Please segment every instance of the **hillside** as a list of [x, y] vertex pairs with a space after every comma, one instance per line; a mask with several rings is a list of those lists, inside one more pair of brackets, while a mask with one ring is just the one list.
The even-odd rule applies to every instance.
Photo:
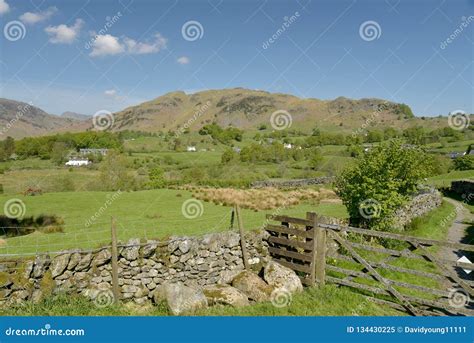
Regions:
[[290, 95], [254, 90], [237, 88], [233, 89], [203, 91], [189, 95], [183, 92], [174, 92], [166, 94], [153, 100], [128, 108], [115, 114], [114, 130], [122, 130], [127, 129], [148, 131], [175, 130], [187, 123], [191, 130], [197, 130], [204, 125], [215, 121], [220, 125], [225, 127], [230, 125], [244, 129], [255, 129], [262, 125], [270, 126], [270, 118], [272, 113], [278, 110], [284, 110], [290, 113], [292, 118], [292, 128], [304, 130], [310, 130], [317, 126], [327, 130], [350, 131], [355, 130], [368, 123], [376, 127], [390, 127], [403, 128], [415, 125], [422, 125], [426, 127], [435, 127], [448, 125], [446, 119], [428, 118], [424, 120], [420, 118], [411, 118], [403, 113], [399, 104], [389, 102], [379, 99], [364, 99], [356, 100], [340, 97], [334, 100], [303, 99]]
[[60, 117], [62, 118], [71, 119], [79, 121], [91, 120], [91, 116], [74, 112], [70, 111], [65, 111], [67, 112], [63, 112]]
[[[253, 131], [263, 125], [271, 129], [270, 117], [275, 111], [282, 110], [290, 113], [292, 122], [291, 128], [308, 132], [316, 127], [329, 131], [339, 131], [348, 133], [368, 127], [392, 127], [400, 129], [417, 125], [429, 128], [447, 126], [447, 118], [416, 118], [406, 114], [400, 104], [374, 98], [357, 100], [341, 97], [332, 100], [304, 99], [285, 94], [238, 88], [233, 89], [211, 90], [190, 94], [180, 91], [169, 93], [147, 102], [127, 108], [114, 114], [113, 131], [135, 130], [152, 132], [174, 130], [185, 127], [197, 132], [203, 125], [215, 122], [224, 127], [231, 126]], [[0, 135], [18, 138], [70, 131], [75, 132], [93, 129], [91, 117], [73, 112], [65, 112], [60, 116], [51, 115], [37, 107], [22, 102], [0, 98]]]
[[37, 136], [49, 134], [53, 132], [74, 131], [80, 131], [85, 129], [89, 124], [85, 125], [82, 123], [79, 124], [77, 120], [51, 115], [37, 107], [23, 102], [0, 98], [0, 139], [10, 136], [16, 138], [20, 138], [28, 136]]

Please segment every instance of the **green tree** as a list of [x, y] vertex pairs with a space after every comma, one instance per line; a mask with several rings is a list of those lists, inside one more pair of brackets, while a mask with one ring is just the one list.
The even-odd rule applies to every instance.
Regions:
[[319, 167], [321, 163], [323, 158], [321, 153], [319, 149], [315, 148], [314, 148], [309, 151], [309, 157], [308, 155], [309, 160], [308, 161], [308, 165], [310, 169], [315, 170]]
[[474, 155], [467, 155], [454, 159], [454, 166], [456, 170], [469, 170], [474, 169]]
[[235, 160], [237, 156], [235, 152], [231, 149], [226, 149], [222, 155], [221, 158], [221, 163], [225, 164], [229, 163], [234, 160]]
[[164, 175], [164, 170], [159, 167], [155, 167], [149, 171], [149, 178], [150, 182], [149, 183], [150, 187], [155, 188], [161, 188], [165, 187], [166, 183], [166, 181]]
[[62, 142], [55, 142], [53, 145], [51, 153], [51, 159], [55, 164], [60, 165], [64, 162], [67, 156], [68, 152], [68, 147], [66, 143]]
[[336, 179], [336, 190], [347, 208], [353, 224], [377, 230], [390, 231], [395, 210], [407, 202], [411, 195], [415, 192], [420, 181], [429, 175], [432, 169], [432, 160], [421, 148], [403, 147], [401, 140], [392, 140], [383, 143], [364, 154], [360, 155], [355, 164], [348, 166]]
[[128, 166], [126, 158], [118, 152], [113, 150], [110, 150], [102, 162], [100, 168], [100, 174], [99, 178], [103, 189], [108, 191], [125, 190], [130, 190], [133, 186], [133, 179], [130, 172], [128, 170]]

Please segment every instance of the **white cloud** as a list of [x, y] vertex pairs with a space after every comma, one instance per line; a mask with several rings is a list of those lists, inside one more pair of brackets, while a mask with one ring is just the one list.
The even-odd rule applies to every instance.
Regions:
[[177, 62], [180, 64], [185, 65], [183, 64], [188, 64], [190, 63], [190, 59], [188, 57], [184, 56], [183, 56], [179, 58], [178, 57]]
[[92, 45], [93, 49], [89, 56], [99, 56], [114, 55], [122, 53], [137, 54], [146, 54], [157, 53], [166, 47], [167, 39], [158, 33], [154, 35], [154, 40], [150, 42], [139, 42], [133, 39], [126, 37], [119, 38], [109, 34], [103, 35], [97, 35]]
[[49, 42], [56, 44], [71, 44], [77, 37], [84, 23], [83, 19], [76, 19], [74, 25], [70, 26], [63, 24], [56, 26], [49, 26], [44, 30], [50, 37]]
[[58, 11], [56, 7], [49, 7], [48, 9], [43, 11], [37, 12], [27, 12], [23, 14], [19, 17], [21, 21], [27, 24], [33, 25], [40, 22], [48, 20], [50, 18]]
[[103, 93], [107, 96], [111, 96], [112, 97], [116, 96], [117, 93], [115, 89], [109, 89], [111, 90], [107, 90]]
[[156, 53], [160, 51], [161, 49], [166, 48], [167, 39], [162, 36], [161, 34], [157, 33], [154, 37], [154, 41], [150, 43], [138, 42], [132, 39], [125, 37], [124, 39], [124, 43], [127, 49], [127, 52], [131, 54], [143, 54]]
[[125, 51], [124, 47], [120, 43], [118, 37], [115, 37], [109, 34], [104, 35], [97, 35], [92, 45], [93, 50], [89, 55], [93, 57], [98, 56], [114, 55], [119, 54]]
[[8, 12], [9, 12], [10, 8], [9, 4], [4, 0], [0, 0], [0, 15], [4, 14]]

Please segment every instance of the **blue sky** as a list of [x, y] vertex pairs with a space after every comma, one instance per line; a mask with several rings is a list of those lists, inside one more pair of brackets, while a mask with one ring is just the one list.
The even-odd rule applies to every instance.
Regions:
[[[437, 115], [459, 110], [474, 113], [473, 89], [474, 0], [423, 0], [258, 1], [196, 0], [192, 1], [110, 0], [83, 1], [0, 0], [0, 96], [32, 103], [55, 115], [68, 110], [91, 115], [101, 110], [116, 111], [175, 90], [193, 92], [202, 90], [241, 87], [286, 93], [307, 98], [331, 99], [341, 96], [353, 98], [376, 97], [409, 104], [417, 115]], [[183, 35], [183, 26], [194, 26], [198, 35], [193, 37], [191, 30]]]

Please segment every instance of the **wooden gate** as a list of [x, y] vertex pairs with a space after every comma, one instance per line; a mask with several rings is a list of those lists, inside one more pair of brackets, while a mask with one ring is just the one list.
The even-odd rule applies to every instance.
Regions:
[[441, 315], [445, 314], [474, 315], [473, 305], [474, 293], [471, 282], [462, 277], [465, 270], [474, 270], [473, 264], [440, 259], [436, 253], [441, 246], [464, 252], [474, 252], [474, 246], [470, 245], [370, 230], [347, 226], [327, 224], [323, 218], [309, 212], [306, 219], [270, 215], [266, 218], [281, 223], [277, 225], [269, 224], [266, 229], [270, 235], [268, 239], [270, 253], [275, 260], [297, 272], [305, 285], [323, 284], [326, 282], [348, 287], [368, 297], [375, 302], [408, 312], [413, 315]]

